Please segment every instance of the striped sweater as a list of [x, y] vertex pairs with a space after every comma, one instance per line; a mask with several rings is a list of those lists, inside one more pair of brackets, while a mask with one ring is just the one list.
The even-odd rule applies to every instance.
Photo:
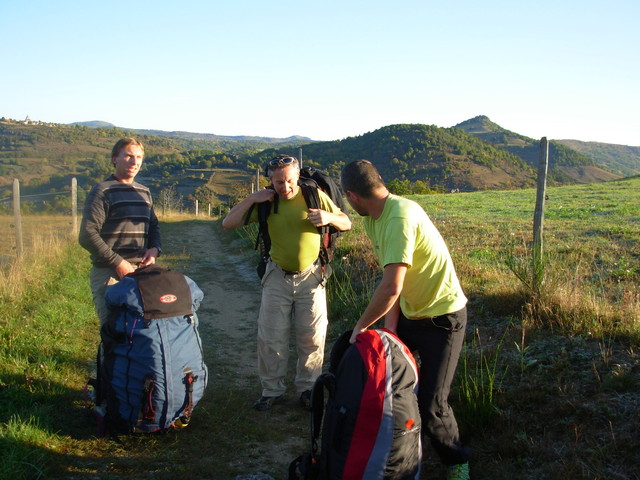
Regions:
[[116, 267], [123, 258], [133, 263], [139, 262], [145, 251], [151, 247], [161, 248], [161, 242], [158, 221], [153, 209], [151, 194], [148, 188], [136, 182], [129, 184], [121, 183], [113, 175], [94, 187], [86, 198], [79, 236], [79, 243], [90, 252], [93, 265], [97, 267]]

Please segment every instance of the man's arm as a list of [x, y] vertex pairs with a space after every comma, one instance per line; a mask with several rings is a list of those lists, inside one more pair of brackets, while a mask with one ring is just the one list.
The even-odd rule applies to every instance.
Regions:
[[100, 235], [106, 217], [104, 193], [98, 188], [94, 187], [86, 198], [82, 219], [79, 231], [79, 241], [80, 245], [92, 254], [94, 258], [99, 259], [103, 262], [111, 265], [114, 269], [124, 260], [109, 247]]
[[[353, 333], [350, 339], [350, 343], [355, 343], [356, 336], [364, 331], [371, 325], [391, 311], [397, 303], [401, 294], [407, 269], [407, 265], [402, 263], [393, 263], [385, 266], [383, 276], [372, 297], [367, 307], [354, 327]], [[390, 317], [385, 324], [389, 323], [392, 326]], [[397, 315], [395, 322], [397, 325]]]
[[155, 263], [160, 254], [161, 248], [161, 240], [160, 235], [159, 222], [154, 210], [153, 205], [150, 210], [149, 228], [147, 240], [147, 248], [143, 256], [139, 265], [141, 267], [147, 266]]
[[251, 194], [234, 206], [223, 220], [222, 225], [225, 229], [232, 229], [240, 227], [244, 225], [244, 217], [251, 206], [256, 203], [261, 203], [265, 201], [273, 201], [276, 192], [272, 189], [263, 189]]
[[384, 327], [392, 332], [397, 333], [397, 326], [399, 321], [400, 313], [400, 297], [398, 296], [395, 303], [389, 311], [385, 316]]

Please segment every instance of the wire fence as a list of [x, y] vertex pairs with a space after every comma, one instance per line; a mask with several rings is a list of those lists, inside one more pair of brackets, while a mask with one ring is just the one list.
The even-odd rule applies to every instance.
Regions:
[[[70, 190], [65, 191], [26, 195], [21, 195], [19, 179], [15, 179], [13, 185], [13, 195], [0, 199], [0, 203], [13, 207], [13, 215], [0, 215], [0, 266], [5, 265], [30, 253], [52, 240], [71, 239], [77, 239], [79, 226], [78, 205], [78, 190], [76, 178], [72, 178]], [[183, 199], [179, 198], [179, 207], [174, 208], [165, 208], [162, 201], [163, 197], [161, 192], [159, 205], [156, 205], [156, 213], [162, 217], [169, 217], [177, 215], [193, 215], [205, 217], [218, 217], [227, 213], [228, 207], [221, 205], [201, 204], [196, 200], [192, 206], [184, 208]], [[68, 206], [68, 214], [56, 213], [32, 213], [28, 206], [35, 201], [40, 202], [46, 202], [49, 197], [69, 197], [62, 199], [58, 198], [57, 202]], [[170, 207], [174, 204], [167, 202]]]
[[[24, 196], [20, 194], [20, 183], [16, 178], [13, 183], [13, 194], [11, 198], [13, 207], [13, 215], [0, 216], [0, 265], [4, 265], [16, 259], [21, 259], [25, 254], [25, 248], [30, 249], [32, 253], [37, 254], [36, 250], [47, 244], [47, 240], [77, 237], [78, 226], [77, 211], [77, 180], [73, 177], [70, 192], [52, 192], [41, 194]], [[21, 204], [24, 199], [57, 195], [71, 195], [70, 207], [69, 215], [23, 215]], [[9, 199], [0, 199], [1, 202]]]

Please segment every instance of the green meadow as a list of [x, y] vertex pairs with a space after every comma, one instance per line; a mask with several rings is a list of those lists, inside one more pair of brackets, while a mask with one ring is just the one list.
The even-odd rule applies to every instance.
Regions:
[[[605, 183], [548, 189], [545, 207], [542, 261], [537, 264], [531, 259], [535, 190], [493, 191], [412, 197], [424, 207], [446, 240], [470, 303], [467, 339], [451, 398], [464, 439], [473, 447], [472, 474], [475, 479], [634, 479], [640, 469], [640, 452], [637, 447], [640, 418], [640, 177]], [[220, 388], [233, 372], [223, 364], [215, 366], [215, 379], [195, 413], [197, 424], [182, 432], [150, 437], [98, 438], [81, 396], [82, 386], [92, 372], [96, 343], [96, 321], [88, 285], [89, 256], [72, 240], [44, 241], [42, 248], [30, 249], [22, 260], [3, 265], [0, 271], [0, 477], [14, 480], [45, 478], [157, 479], [184, 478], [232, 479], [239, 475], [261, 471], [277, 479], [284, 478], [283, 462], [292, 460], [295, 448], [283, 460], [277, 446], [287, 444], [292, 436], [306, 435], [308, 419], [302, 412], [287, 414], [275, 411], [263, 416], [244, 410], [256, 394], [236, 387]], [[340, 238], [329, 288], [330, 316], [330, 342], [354, 324], [381, 276], [359, 218], [354, 217], [354, 229]], [[213, 233], [231, 245], [241, 245], [248, 263], [254, 263], [252, 228], [240, 232], [241, 238], [222, 230], [217, 222], [183, 217], [179, 222], [162, 218], [162, 235], [179, 253], [163, 259], [172, 267], [189, 274], [207, 245], [183, 246], [184, 233], [196, 222], [209, 222]], [[443, 471], [427, 444], [423, 479], [443, 478]], [[215, 340], [205, 328], [201, 335], [210, 341], [206, 355], [215, 351]], [[257, 459], [257, 450], [273, 452]]]

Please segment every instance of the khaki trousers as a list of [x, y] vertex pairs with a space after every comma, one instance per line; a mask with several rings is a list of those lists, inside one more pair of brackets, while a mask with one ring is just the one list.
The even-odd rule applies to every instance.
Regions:
[[108, 318], [108, 309], [105, 300], [105, 292], [107, 287], [118, 282], [114, 269], [107, 267], [92, 267], [89, 274], [90, 280], [90, 285], [96, 310], [96, 312], [100, 322], [100, 327], [106, 323]]
[[322, 371], [327, 326], [326, 283], [331, 273], [331, 268], [327, 265], [323, 271], [321, 266], [316, 264], [297, 274], [286, 273], [275, 262], [268, 262], [262, 281], [262, 296], [258, 322], [258, 338], [257, 345], [259, 374], [263, 390], [262, 395], [271, 397], [284, 394], [286, 390], [285, 378], [289, 359], [289, 340], [292, 325], [295, 332], [295, 344], [298, 357], [294, 384], [297, 395], [311, 388], [315, 380]]

